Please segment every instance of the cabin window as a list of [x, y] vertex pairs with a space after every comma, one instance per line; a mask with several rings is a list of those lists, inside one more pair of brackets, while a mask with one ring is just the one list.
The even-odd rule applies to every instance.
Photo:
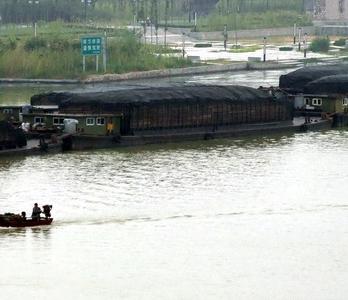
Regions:
[[348, 98], [344, 98], [342, 101], [342, 105], [344, 106], [348, 106]]
[[34, 124], [44, 124], [45, 122], [44, 123], [44, 119], [45, 118], [36, 116], [35, 118], [34, 116]]
[[96, 120], [96, 124], [100, 126], [101, 125], [105, 125], [105, 118], [101, 117], [97, 117]]
[[54, 117], [53, 120], [53, 125], [64, 125], [64, 118], [62, 118]]
[[309, 98], [304, 98], [304, 104], [307, 105], [311, 105], [311, 99]]
[[89, 126], [94, 126], [95, 124], [95, 118], [86, 118], [86, 125]]
[[322, 99], [320, 98], [313, 98], [312, 101], [312, 105], [317, 106], [322, 106]]
[[9, 108], [8, 109], [4, 109], [3, 112], [5, 114], [12, 114], [13, 112], [13, 110]]

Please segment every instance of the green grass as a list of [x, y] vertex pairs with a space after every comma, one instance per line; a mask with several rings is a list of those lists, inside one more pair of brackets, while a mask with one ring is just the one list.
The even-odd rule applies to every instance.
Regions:
[[[13, 32], [11, 28], [6, 29], [7, 34], [4, 33], [0, 38], [0, 77], [25, 78], [82, 78], [90, 74], [95, 74], [95, 57], [86, 57], [87, 72], [82, 74], [82, 57], [80, 53], [80, 38], [82, 34], [81, 28], [68, 26], [65, 32], [66, 26], [59, 24], [49, 24], [40, 28], [38, 37], [34, 38], [28, 28], [17, 29], [18, 32]], [[177, 51], [170, 51], [160, 46], [145, 45], [139, 42], [139, 38], [132, 33], [126, 30], [115, 30], [108, 33], [108, 58], [107, 73], [123, 73], [133, 71], [140, 71], [191, 66], [193, 64], [188, 60], [169, 54]], [[96, 30], [89, 34], [98, 34], [102, 35], [105, 32]], [[100, 66], [102, 59], [100, 55]]]
[[301, 15], [297, 12], [293, 11], [267, 11], [269, 12], [259, 13], [251, 12], [234, 15], [226, 15], [212, 14], [205, 17], [199, 18], [198, 22], [197, 31], [223, 31], [224, 24], [228, 24], [227, 25], [228, 30], [232, 30], [268, 28], [285, 27], [291, 26], [295, 23], [299, 26], [304, 26], [312, 24], [311, 19], [305, 15]]
[[235, 47], [229, 50], [232, 53], [241, 53], [254, 52], [260, 49], [262, 49], [262, 47], [257, 45], [252, 45], [254, 46], [249, 46], [245, 47], [241, 46], [237, 47], [238, 48]]

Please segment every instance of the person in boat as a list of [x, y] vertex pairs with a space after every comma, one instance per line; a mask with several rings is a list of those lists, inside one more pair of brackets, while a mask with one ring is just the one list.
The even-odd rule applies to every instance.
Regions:
[[47, 219], [51, 217], [51, 215], [52, 205], [45, 205], [41, 208], [43, 208], [43, 213], [45, 214], [45, 218]]
[[21, 216], [23, 220], [26, 220], [26, 213], [24, 210], [22, 213], [21, 211]]
[[32, 215], [32, 219], [34, 220], [38, 220], [40, 219], [40, 215], [42, 212], [41, 208], [39, 207], [37, 203], [35, 203], [33, 208]]

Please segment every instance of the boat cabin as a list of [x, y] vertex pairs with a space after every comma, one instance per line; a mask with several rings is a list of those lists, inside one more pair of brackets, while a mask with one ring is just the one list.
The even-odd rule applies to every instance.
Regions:
[[118, 114], [67, 114], [57, 113], [53, 114], [45, 113], [41, 114], [37, 113], [29, 113], [27, 114], [23, 114], [23, 122], [31, 124], [31, 128], [40, 128], [53, 131], [56, 130], [68, 133], [86, 135], [104, 136], [109, 135], [120, 135], [120, 124], [122, 115]]
[[302, 110], [323, 113], [348, 113], [348, 96], [342, 95], [333, 95], [311, 94], [300, 94], [294, 96], [294, 105], [296, 110]]
[[21, 121], [19, 119], [20, 115], [22, 112], [22, 106], [18, 106], [18, 105], [16, 106], [0, 106], [0, 121], [13, 121], [17, 122]]
[[38, 114], [47, 113], [53, 113], [58, 111], [58, 106], [56, 105], [33, 106], [29, 105], [8, 105], [6, 106], [0, 106], [0, 121], [11, 121], [17, 123], [21, 122], [23, 121], [22, 116], [22, 114], [35, 113], [40, 113]]

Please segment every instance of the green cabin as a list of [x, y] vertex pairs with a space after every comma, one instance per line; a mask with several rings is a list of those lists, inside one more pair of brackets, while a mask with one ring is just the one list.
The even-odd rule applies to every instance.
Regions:
[[[48, 129], [60, 129], [65, 132], [70, 133], [85, 135], [103, 136], [110, 135], [119, 135], [120, 131], [121, 121], [122, 115], [110, 114], [61, 114], [57, 113], [51, 114], [27, 113], [29, 114], [23, 114], [23, 122], [31, 124], [31, 126], [42, 126]], [[74, 124], [74, 128], [66, 124]], [[67, 122], [70, 120], [75, 120], [75, 122]]]
[[331, 95], [309, 94], [304, 94], [302, 95], [296, 95], [294, 103], [295, 103], [295, 108], [299, 110], [305, 109], [305, 110], [318, 112], [323, 113], [348, 113], [348, 97], [341, 95]]
[[16, 122], [19, 122], [20, 120], [20, 115], [22, 112], [22, 106], [18, 106], [0, 106], [0, 121], [8, 121], [12, 120]]

